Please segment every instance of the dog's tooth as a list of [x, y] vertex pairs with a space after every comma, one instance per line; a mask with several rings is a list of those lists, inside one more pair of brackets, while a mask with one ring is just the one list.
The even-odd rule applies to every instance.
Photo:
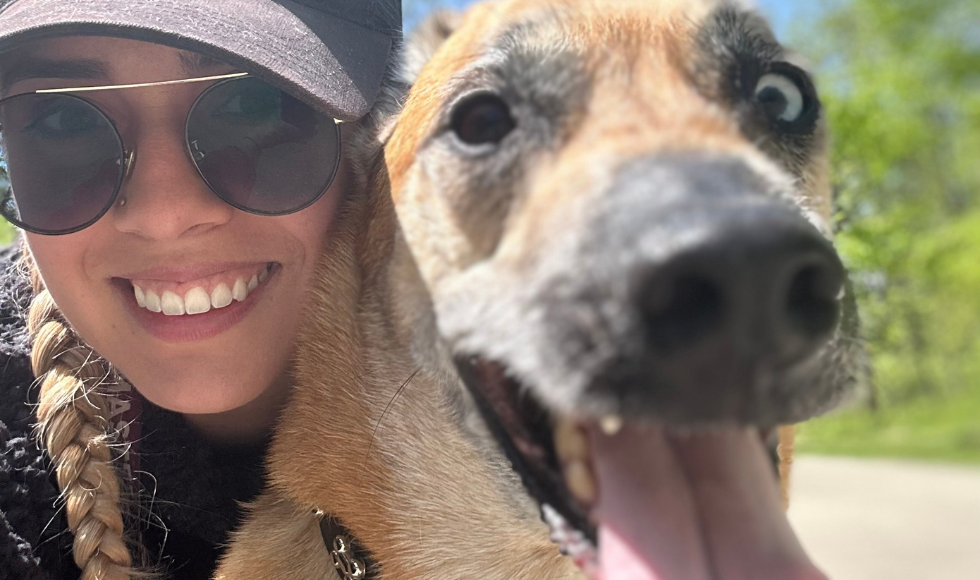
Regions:
[[190, 315], [201, 314], [208, 312], [212, 308], [210, 296], [202, 287], [195, 287], [186, 293], [183, 300], [186, 313]]
[[233, 302], [234, 298], [232, 290], [226, 284], [222, 283], [213, 289], [210, 298], [211, 304], [213, 308], [220, 309], [228, 306]]
[[624, 425], [623, 419], [618, 415], [608, 415], [601, 418], [599, 422], [600, 427], [604, 434], [608, 436], [613, 436], [619, 433], [622, 429]]
[[185, 311], [184, 302], [182, 298], [176, 294], [170, 291], [164, 291], [161, 297], [162, 312], [166, 315], [173, 316], [184, 315]]
[[162, 306], [160, 297], [152, 290], [147, 290], [145, 293], [145, 307], [152, 312], [157, 313], [162, 312]]
[[234, 300], [241, 302], [247, 298], [249, 292], [245, 280], [240, 278], [235, 283], [232, 292]]
[[576, 499], [587, 506], [589, 506], [595, 502], [597, 495], [597, 490], [594, 476], [591, 470], [588, 466], [585, 461], [573, 461], [564, 466], [565, 479], [569, 490]]
[[135, 300], [136, 298], [137, 304], [141, 307], [146, 307], [146, 299], [144, 291], [138, 286], [134, 284], [133, 286], [134, 290]]
[[589, 449], [587, 439], [581, 428], [573, 421], [566, 419], [560, 419], [554, 429], [554, 443], [559, 460], [564, 463], [579, 460], [587, 459], [589, 455]]
[[253, 275], [248, 284], [247, 288], [249, 292], [253, 291], [258, 286], [259, 282], [258, 277], [257, 275]]

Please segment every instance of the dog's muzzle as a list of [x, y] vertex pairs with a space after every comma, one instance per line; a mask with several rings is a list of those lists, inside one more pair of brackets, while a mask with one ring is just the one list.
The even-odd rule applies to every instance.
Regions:
[[[541, 286], [538, 301], [553, 351], [547, 356], [576, 371], [577, 393], [553, 391], [566, 400], [576, 400], [576, 409], [597, 416], [611, 414], [678, 425], [732, 423], [770, 426], [801, 421], [824, 409], [823, 400], [832, 395], [821, 382], [806, 376], [839, 328], [845, 271], [835, 249], [796, 205], [737, 159], [675, 155], [632, 162], [620, 171], [608, 194], [601, 196], [574, 260], [576, 264]], [[544, 368], [537, 368], [542, 395], [563, 382]]]
[[[543, 266], [526, 281], [530, 303], [516, 306], [529, 327], [525, 343], [515, 339], [512, 353], [501, 356], [499, 348], [472, 349], [484, 321], [468, 324], [469, 347], [457, 350], [457, 366], [493, 431], [554, 528], [570, 524], [586, 538], [600, 540], [604, 578], [634, 577], [605, 570], [611, 561], [615, 570], [638, 569], [650, 575], [658, 565], [675, 570], [702, 565], [696, 554], [719, 550], [707, 560], [720, 569], [717, 578], [743, 578], [733, 571], [745, 562], [756, 578], [824, 578], [807, 560], [786, 523], [762, 441], [778, 425], [798, 422], [826, 409], [840, 396], [842, 381], [824, 371], [836, 366], [834, 348], [840, 333], [845, 272], [834, 248], [789, 195], [739, 158], [676, 154], [633, 161], [620, 168], [608, 189], [593, 197], [588, 219], [569, 229], [576, 243], [556, 243], [566, 254], [541, 249], [536, 258]], [[695, 560], [663, 553], [667, 538], [681, 537]], [[671, 522], [673, 495], [686, 498], [687, 512]], [[741, 517], [758, 537], [731, 535]], [[728, 507], [740, 505], [757, 507], [743, 513]]]

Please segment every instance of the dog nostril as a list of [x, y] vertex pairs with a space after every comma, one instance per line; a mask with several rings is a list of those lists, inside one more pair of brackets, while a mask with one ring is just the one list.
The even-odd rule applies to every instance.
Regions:
[[672, 280], [655, 279], [646, 290], [651, 294], [643, 299], [643, 311], [648, 338], [653, 347], [663, 352], [668, 353], [692, 345], [721, 327], [724, 317], [724, 298], [721, 289], [712, 280], [696, 275], [678, 276]]
[[824, 337], [836, 328], [840, 311], [838, 298], [843, 284], [842, 274], [830, 265], [820, 264], [810, 264], [800, 269], [793, 277], [789, 286], [786, 315], [790, 330], [799, 334], [806, 339], [816, 340]]

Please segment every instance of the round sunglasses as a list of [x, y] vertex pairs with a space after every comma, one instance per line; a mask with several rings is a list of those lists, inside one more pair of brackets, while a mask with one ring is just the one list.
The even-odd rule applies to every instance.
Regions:
[[94, 103], [74, 93], [222, 79], [201, 92], [186, 117], [185, 136], [188, 155], [204, 182], [219, 198], [238, 209], [258, 215], [277, 216], [297, 212], [316, 202], [329, 188], [339, 168], [341, 148], [339, 122], [265, 82], [244, 73], [139, 85], [44, 90], [0, 99], [0, 213], [15, 226], [37, 234], [58, 235], [77, 232], [95, 223], [116, 204], [122, 185], [136, 163], [137, 151], [126, 146], [114, 121]]

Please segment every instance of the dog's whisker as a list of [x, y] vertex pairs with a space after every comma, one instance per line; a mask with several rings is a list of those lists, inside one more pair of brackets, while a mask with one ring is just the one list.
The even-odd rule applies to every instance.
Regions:
[[402, 384], [396, 391], [386, 406], [373, 430], [367, 451], [365, 457], [369, 457], [376, 439], [376, 435], [381, 425], [388, 413], [394, 403], [412, 381], [419, 373], [422, 369], [416, 369]]

